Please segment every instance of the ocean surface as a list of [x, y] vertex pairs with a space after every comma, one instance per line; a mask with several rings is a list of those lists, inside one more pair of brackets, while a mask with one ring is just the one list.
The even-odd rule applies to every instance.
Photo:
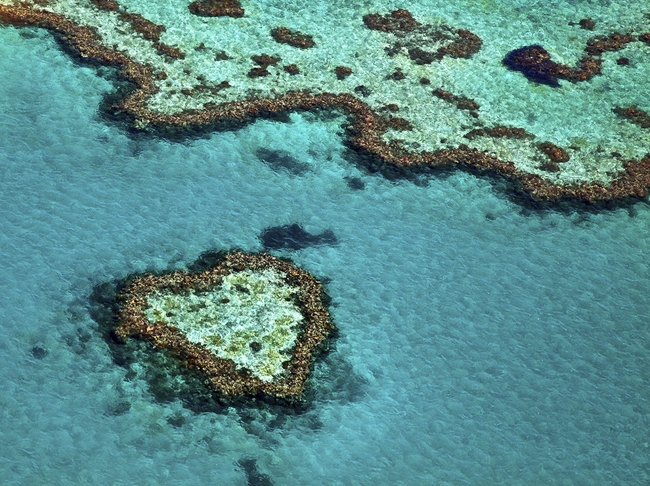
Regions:
[[[516, 202], [503, 184], [461, 172], [396, 181], [366, 172], [342, 146], [342, 117], [293, 114], [287, 122], [260, 121], [242, 129], [175, 142], [148, 136], [130, 136], [125, 127], [107, 120], [98, 109], [103, 97], [113, 90], [109, 69], [76, 65], [45, 31], [1, 27], [0, 32], [0, 482], [5, 485], [132, 484], [317, 485], [650, 485], [650, 208], [646, 202], [603, 211], [530, 209]], [[301, 414], [251, 408], [196, 412], [179, 397], [163, 400], [151, 391], [151, 383], [116, 363], [90, 311], [93, 288], [136, 272], [185, 267], [208, 249], [263, 250], [259, 235], [268, 227], [297, 223], [315, 234], [331, 229], [339, 243], [278, 252], [326, 282], [339, 335], [330, 353], [317, 364], [313, 380], [317, 398]], [[261, 149], [286, 151], [297, 165], [268, 163], [255, 156]]]

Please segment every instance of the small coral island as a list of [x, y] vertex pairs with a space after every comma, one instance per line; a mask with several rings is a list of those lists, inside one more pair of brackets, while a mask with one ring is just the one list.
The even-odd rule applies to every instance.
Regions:
[[183, 365], [205, 377], [205, 381], [220, 398], [244, 396], [277, 398], [289, 401], [298, 401], [302, 398], [305, 385], [315, 355], [322, 349], [334, 327], [322, 301], [323, 291], [321, 284], [307, 272], [290, 263], [267, 254], [248, 254], [237, 252], [229, 254], [209, 269], [196, 273], [178, 271], [161, 275], [146, 275], [133, 279], [120, 296], [119, 324], [113, 334], [123, 343], [129, 338], [146, 340], [158, 349], [165, 349], [178, 358]]

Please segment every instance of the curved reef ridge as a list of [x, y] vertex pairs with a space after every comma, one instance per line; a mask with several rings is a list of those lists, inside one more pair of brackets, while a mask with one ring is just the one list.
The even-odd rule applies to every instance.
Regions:
[[[118, 67], [118, 74], [135, 87], [109, 110], [132, 119], [134, 128], [164, 133], [235, 126], [275, 114], [305, 110], [329, 109], [343, 113], [348, 117], [347, 144], [356, 151], [381, 164], [407, 170], [454, 166], [478, 172], [495, 173], [510, 179], [516, 188], [538, 200], [572, 199], [595, 202], [646, 196], [650, 187], [650, 144], [636, 143], [637, 131], [604, 150], [599, 143], [567, 146], [546, 137], [516, 135], [527, 130], [492, 121], [483, 122], [479, 102], [432, 85], [426, 74], [444, 62], [469, 63], [484, 43], [476, 33], [434, 22], [424, 23], [402, 8], [386, 14], [369, 13], [361, 17], [353, 36], [365, 53], [345, 60], [345, 76], [341, 76], [341, 59], [332, 59], [331, 67], [321, 59], [328, 40], [312, 31], [316, 39], [285, 26], [269, 26], [267, 38], [250, 43], [260, 50], [234, 56], [233, 49], [223, 50], [223, 44], [199, 42], [184, 29], [161, 25], [128, 10], [114, 0], [40, 0], [36, 2], [0, 1], [0, 21], [18, 26], [35, 26], [51, 30], [79, 58]], [[570, 84], [602, 74], [600, 57], [587, 75], [550, 61], [550, 54], [540, 46], [534, 46], [536, 59], [530, 58], [531, 47], [513, 51], [508, 62], [517, 69], [527, 70], [557, 85], [557, 78], [567, 79]], [[648, 50], [650, 34], [615, 34], [588, 39], [586, 51], [593, 57], [631, 45]], [[234, 16], [198, 17], [195, 2], [186, 11], [185, 23], [199, 21], [244, 35], [250, 24], [242, 23], [243, 10]], [[637, 118], [624, 114], [614, 119], [636, 131], [645, 126]], [[220, 8], [237, 2], [212, 2]], [[612, 106], [609, 113], [622, 113], [619, 107]], [[278, 32], [287, 34], [278, 41]]]
[[131, 337], [151, 342], [155, 348], [168, 350], [188, 367], [204, 375], [209, 385], [220, 398], [266, 396], [292, 401], [300, 400], [315, 355], [322, 347], [334, 327], [329, 314], [322, 302], [323, 290], [321, 284], [307, 272], [267, 254], [248, 254], [237, 252], [227, 255], [211, 268], [195, 273], [180, 271], [159, 275], [146, 275], [133, 279], [119, 298], [119, 323], [114, 334], [121, 342]]

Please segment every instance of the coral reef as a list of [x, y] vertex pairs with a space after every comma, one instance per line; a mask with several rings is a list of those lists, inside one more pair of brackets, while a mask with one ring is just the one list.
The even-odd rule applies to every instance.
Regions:
[[393, 32], [397, 31], [402, 32], [410, 32], [417, 28], [419, 25], [408, 10], [402, 9], [398, 9], [385, 16], [378, 14], [368, 14], [363, 17], [363, 21], [366, 26], [371, 29], [386, 32]]
[[584, 51], [593, 56], [598, 56], [607, 51], [617, 51], [625, 47], [629, 43], [634, 41], [634, 36], [630, 34], [613, 33], [607, 36], [597, 36], [587, 41], [587, 46]]
[[565, 65], [559, 64], [550, 59], [550, 54], [541, 45], [531, 45], [522, 47], [509, 52], [503, 60], [504, 65], [512, 70], [521, 72], [525, 77], [534, 82], [548, 85], [554, 87], [559, 87], [558, 78], [564, 79], [575, 82], [588, 80], [601, 72], [601, 61], [593, 57], [585, 56], [580, 60], [578, 68], [573, 69]]
[[562, 148], [550, 142], [543, 142], [538, 145], [539, 150], [548, 156], [551, 162], [558, 163], [566, 162], [570, 160], [569, 154]]
[[276, 57], [265, 54], [251, 56], [251, 58], [259, 67], [252, 68], [248, 73], [248, 77], [253, 78], [270, 75], [270, 73], [267, 68], [278, 63], [283, 60], [279, 57]]
[[583, 29], [592, 31], [595, 27], [595, 22], [593, 19], [589, 18], [584, 18], [579, 21], [579, 26]]
[[276, 42], [290, 45], [297, 48], [306, 49], [314, 47], [315, 43], [312, 36], [297, 31], [293, 31], [285, 27], [279, 27], [271, 30], [271, 35]]
[[420, 65], [429, 64], [440, 60], [447, 55], [453, 58], [469, 58], [481, 48], [482, 40], [470, 31], [462, 29], [454, 29], [444, 25], [436, 26], [418, 23], [409, 11], [402, 9], [398, 9], [386, 15], [374, 14], [368, 14], [363, 17], [364, 24], [370, 29], [392, 34], [394, 38], [394, 43], [385, 49], [389, 57], [405, 52], [411, 60]]
[[338, 66], [335, 68], [335, 72], [337, 79], [342, 80], [343, 80], [352, 74], [352, 69], [348, 67], [344, 66]]
[[494, 138], [503, 138], [522, 139], [535, 138], [535, 135], [528, 133], [525, 129], [512, 127], [500, 126], [486, 128], [474, 129], [465, 134], [464, 137], [472, 140], [477, 137], [482, 137], [484, 136]]
[[644, 129], [650, 128], [650, 114], [634, 106], [626, 108], [617, 107], [613, 109], [616, 114], [621, 117], [628, 120]]
[[199, 0], [189, 4], [189, 9], [192, 14], [201, 16], [210, 17], [226, 16], [235, 18], [244, 17], [245, 12], [238, 0]]
[[247, 254], [236, 252], [225, 255], [213, 266], [197, 273], [179, 271], [158, 275], [145, 275], [133, 279], [119, 298], [118, 325], [113, 334], [123, 342], [129, 338], [142, 339], [177, 356], [186, 367], [202, 375], [217, 394], [224, 398], [240, 396], [266, 396], [289, 400], [300, 400], [315, 354], [321, 349], [334, 326], [321, 300], [323, 293], [320, 283], [306, 272], [285, 261], [266, 254]]
[[448, 91], [446, 91], [440, 88], [437, 88], [431, 93], [436, 97], [443, 100], [453, 104], [460, 110], [467, 110], [471, 112], [473, 116], [477, 117], [478, 115], [477, 111], [481, 106], [474, 100], [470, 98], [463, 96], [458, 96]]
[[116, 0], [90, 0], [98, 9], [106, 11], [116, 11], [120, 10], [120, 7]]
[[296, 75], [300, 73], [300, 69], [297, 65], [292, 63], [284, 66], [283, 67], [284, 70], [291, 75]]
[[[166, 30], [165, 26], [156, 24], [150, 21], [139, 14], [120, 12], [118, 17], [122, 20], [129, 23], [135, 31], [141, 34], [147, 40], [159, 41], [162, 33]], [[109, 9], [113, 10], [113, 4], [111, 4]]]
[[[429, 168], [459, 167], [477, 173], [496, 173], [510, 180], [514, 189], [542, 201], [567, 199], [594, 202], [645, 196], [650, 186], [650, 157], [637, 150], [631, 155], [618, 155], [601, 170], [600, 152], [584, 150], [551, 178], [546, 169], [539, 170], [539, 160], [534, 156], [524, 165], [508, 154], [498, 156], [479, 137], [521, 139], [526, 147], [536, 148], [524, 139], [533, 135], [520, 128], [487, 127], [472, 119], [477, 110], [468, 110], [470, 123], [461, 125], [474, 149], [464, 144], [453, 146], [440, 136], [440, 143], [419, 151], [411, 140], [421, 134], [428, 120], [419, 118], [408, 102], [394, 94], [424, 86], [428, 79], [419, 72], [413, 78], [392, 63], [388, 76], [400, 82], [375, 83], [388, 75], [386, 71], [373, 80], [368, 78], [363, 66], [354, 69], [359, 85], [344, 83], [325, 92], [310, 88], [308, 72], [292, 81], [306, 81], [297, 89], [283, 89], [283, 83], [300, 70], [292, 63], [276, 71], [262, 83], [246, 83], [246, 69], [234, 74], [234, 61], [229, 66], [229, 79], [208, 80], [195, 70], [194, 56], [207, 55], [206, 64], [214, 58], [228, 62], [229, 56], [220, 58], [217, 49], [191, 47], [186, 59], [179, 47], [167, 46], [154, 38], [159, 30], [155, 24], [120, 15], [123, 11], [115, 1], [101, 0], [89, 1], [72, 14], [65, 11], [72, 3], [50, 0], [47, 7], [0, 0], [0, 21], [19, 26], [36, 26], [54, 31], [63, 46], [80, 61], [90, 61], [116, 67], [117, 76], [133, 88], [105, 107], [111, 114], [129, 120], [134, 128], [169, 136], [243, 125], [258, 118], [295, 111], [319, 111], [326, 109], [347, 116], [345, 142], [372, 171], [401, 173]], [[481, 39], [466, 30], [420, 23], [406, 10], [397, 10], [387, 15], [371, 14], [363, 19], [366, 27], [381, 33], [387, 44], [386, 54], [422, 64], [441, 61], [445, 56], [465, 58], [480, 49]], [[523, 47], [513, 61], [514, 66], [553, 85], [559, 79], [582, 81], [600, 72], [601, 60], [598, 53], [617, 49], [631, 42], [649, 42], [650, 33], [634, 36], [616, 33], [591, 39], [586, 47], [595, 55], [587, 54], [574, 69], [555, 63], [541, 46]], [[249, 77], [268, 76], [274, 56], [252, 56], [258, 66], [248, 72]], [[440, 90], [435, 95], [463, 110], [472, 106], [472, 101]], [[385, 107], [397, 104], [403, 117], [385, 117]], [[409, 140], [401, 144], [394, 129], [411, 130], [401, 135]], [[245, 59], [238, 59], [237, 68], [245, 65]], [[222, 6], [235, 2], [210, 2]]]

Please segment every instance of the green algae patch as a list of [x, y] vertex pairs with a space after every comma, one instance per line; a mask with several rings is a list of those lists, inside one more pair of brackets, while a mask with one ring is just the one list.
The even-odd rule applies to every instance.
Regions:
[[166, 349], [181, 359], [182, 364], [206, 376], [206, 381], [220, 397], [245, 395], [254, 396], [265, 395], [292, 400], [300, 399], [315, 355], [334, 327], [321, 300], [323, 289], [314, 277], [290, 263], [267, 254], [246, 254], [238, 252], [229, 254], [209, 269], [198, 273], [179, 271], [158, 275], [144, 275], [133, 280], [120, 298], [119, 324], [114, 333], [122, 342], [129, 338], [144, 339], [160, 349]]

